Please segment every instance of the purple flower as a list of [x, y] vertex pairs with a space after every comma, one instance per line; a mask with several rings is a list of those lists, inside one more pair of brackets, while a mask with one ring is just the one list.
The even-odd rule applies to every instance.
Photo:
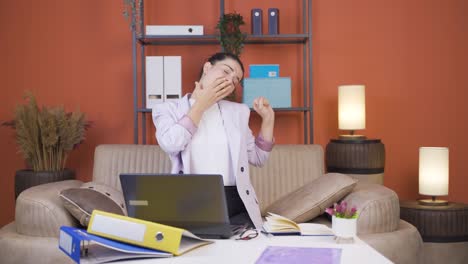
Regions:
[[325, 212], [332, 216], [334, 213], [334, 209], [330, 207], [331, 208], [327, 208], [326, 207]]
[[334, 204], [333, 207], [327, 208], [326, 207], [325, 212], [332, 216], [334, 215], [335, 217], [344, 218], [356, 218], [357, 216], [357, 210], [356, 206], [351, 207], [351, 209], [349, 209], [347, 202], [343, 201], [343, 202]]
[[347, 208], [347, 204], [344, 200], [342, 203], [341, 201], [341, 208], [343, 213], [346, 212]]
[[342, 208], [341, 204], [336, 204], [335, 209], [336, 212], [338, 213], [342, 213], [343, 211], [342, 212]]

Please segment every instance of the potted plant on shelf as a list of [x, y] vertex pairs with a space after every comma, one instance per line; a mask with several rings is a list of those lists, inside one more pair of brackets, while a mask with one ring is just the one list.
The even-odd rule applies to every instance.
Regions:
[[338, 240], [342, 239], [346, 240], [347, 239], [352, 239], [356, 236], [357, 232], [357, 221], [358, 215], [356, 207], [349, 207], [345, 201], [340, 202], [342, 203], [335, 203], [333, 208], [328, 208], [324, 211], [332, 216], [332, 229], [334, 233]]
[[244, 46], [244, 42], [246, 37], [245, 33], [241, 32], [240, 26], [245, 24], [242, 16], [235, 12], [222, 15], [219, 20], [217, 24], [216, 28], [219, 32], [218, 40], [219, 40], [221, 45], [225, 52], [229, 52], [234, 54], [239, 57], [241, 53]]
[[124, 10], [122, 13], [125, 18], [129, 21], [130, 27], [131, 30], [134, 31], [137, 37], [142, 37], [143, 35], [143, 29], [141, 26], [142, 18], [140, 14], [142, 10], [142, 1], [144, 0], [123, 0]]
[[23, 190], [36, 185], [62, 180], [75, 179], [75, 171], [66, 168], [68, 154], [84, 140], [86, 130], [91, 124], [85, 120], [85, 115], [79, 111], [68, 113], [61, 107], [49, 108], [45, 107], [39, 108], [33, 95], [29, 93], [24, 98], [28, 100], [27, 104], [17, 106], [15, 110], [14, 120], [2, 123], [2, 125], [12, 127], [15, 131], [16, 140], [20, 151], [22, 153], [27, 165], [27, 169], [17, 171], [15, 177], [15, 199]]
[[[235, 12], [231, 13], [223, 14], [220, 18], [216, 26], [219, 33], [217, 37], [222, 47], [224, 52], [228, 52], [233, 54], [239, 57], [243, 49], [246, 36], [246, 33], [244, 33], [240, 30], [240, 26], [245, 24], [242, 16]], [[229, 95], [225, 99], [232, 101], [236, 101], [236, 91], [235, 90]]]

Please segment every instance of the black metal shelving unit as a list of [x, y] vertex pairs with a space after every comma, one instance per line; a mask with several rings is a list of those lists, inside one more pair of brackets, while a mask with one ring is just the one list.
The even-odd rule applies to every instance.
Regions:
[[[146, 114], [151, 113], [151, 109], [141, 107], [146, 105], [145, 96], [145, 47], [150, 46], [173, 45], [220, 45], [216, 35], [188, 36], [166, 36], [144, 35], [144, 0], [142, 2], [139, 15], [140, 19], [139, 24], [136, 24], [135, 17], [130, 18], [135, 26], [132, 31], [132, 52], [133, 74], [134, 119], [134, 143], [139, 145], [139, 134], [140, 128], [139, 119], [139, 115], [142, 115], [141, 122], [141, 134], [142, 144], [146, 144]], [[247, 35], [245, 44], [258, 44], [262, 45], [275, 44], [294, 44], [303, 46], [302, 54], [303, 58], [303, 107], [278, 108], [274, 108], [274, 112], [302, 112], [304, 122], [304, 144], [313, 143], [313, 109], [312, 104], [313, 100], [312, 67], [312, 21], [311, 17], [312, 13], [312, 0], [303, 0], [302, 5], [303, 29], [304, 33], [296, 34], [256, 35]], [[140, 62], [141, 72], [141, 91], [141, 106], [138, 103], [138, 78], [137, 74], [138, 66]], [[224, 12], [224, 0], [220, 0], [220, 17]], [[140, 45], [140, 60], [137, 59], [137, 45]], [[142, 32], [143, 36], [138, 36], [136, 27], [139, 27], [139, 32]]]

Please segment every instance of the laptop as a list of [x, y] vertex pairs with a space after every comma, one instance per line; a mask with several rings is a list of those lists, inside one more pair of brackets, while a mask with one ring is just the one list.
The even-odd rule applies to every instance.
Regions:
[[233, 234], [233, 230], [230, 224], [224, 188], [223, 179], [221, 175], [182, 174], [145, 174], [125, 173], [120, 175], [120, 180], [128, 213], [128, 216], [154, 222], [177, 227], [185, 229], [203, 238], [230, 238]]

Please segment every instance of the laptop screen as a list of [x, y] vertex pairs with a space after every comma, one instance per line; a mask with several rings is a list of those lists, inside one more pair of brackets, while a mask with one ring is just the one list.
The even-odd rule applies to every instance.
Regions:
[[158, 223], [186, 228], [193, 226], [219, 224], [229, 224], [226, 201], [222, 176], [218, 175], [182, 174], [120, 174], [120, 180], [129, 216]]

